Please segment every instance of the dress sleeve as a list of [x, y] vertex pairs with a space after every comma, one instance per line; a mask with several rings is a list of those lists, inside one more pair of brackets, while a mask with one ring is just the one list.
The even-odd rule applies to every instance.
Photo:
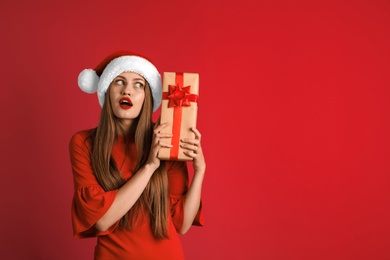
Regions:
[[[189, 179], [187, 166], [186, 162], [182, 161], [175, 161], [167, 164], [167, 168], [169, 180], [169, 188], [171, 207], [171, 213], [173, 222], [175, 227], [178, 232], [181, 230], [183, 224], [184, 218], [184, 204], [185, 196], [188, 190], [189, 186]], [[202, 200], [197, 214], [193, 222], [193, 225], [200, 226], [204, 226], [204, 220], [202, 210]]]
[[95, 227], [96, 222], [105, 214], [112, 204], [116, 196], [117, 190], [110, 191], [106, 192], [98, 183], [93, 173], [90, 161], [90, 141], [88, 141], [87, 137], [80, 133], [76, 133], [72, 138], [69, 145], [69, 150], [72, 169], [74, 182], [74, 193], [71, 212], [73, 229], [74, 236], [78, 238], [84, 238], [108, 234], [115, 229], [119, 221], [106, 231], [102, 232], [98, 231]]

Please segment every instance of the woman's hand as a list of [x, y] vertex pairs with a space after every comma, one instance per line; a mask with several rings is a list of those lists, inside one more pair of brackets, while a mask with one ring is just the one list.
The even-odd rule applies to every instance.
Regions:
[[148, 159], [146, 163], [146, 164], [151, 166], [155, 168], [156, 170], [160, 165], [160, 159], [157, 157], [159, 149], [162, 147], [171, 148], [172, 146], [171, 144], [164, 142], [164, 139], [171, 138], [173, 134], [165, 133], [161, 133], [162, 130], [168, 126], [168, 123], [165, 123], [159, 124], [159, 120], [155, 125], [153, 132], [153, 135], [151, 148]]
[[180, 146], [184, 149], [183, 153], [192, 158], [193, 158], [193, 165], [195, 173], [204, 173], [206, 169], [206, 165], [204, 156], [201, 145], [201, 136], [200, 132], [196, 129], [191, 127], [191, 131], [195, 133], [195, 139], [187, 138], [181, 140], [181, 144]]

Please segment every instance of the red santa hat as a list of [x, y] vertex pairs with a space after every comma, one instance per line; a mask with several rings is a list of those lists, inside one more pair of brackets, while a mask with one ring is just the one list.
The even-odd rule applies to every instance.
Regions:
[[161, 77], [156, 67], [146, 58], [140, 55], [127, 51], [119, 51], [114, 53], [113, 53], [107, 57], [96, 66], [95, 69], [85, 69], [79, 74], [78, 83], [80, 89], [87, 93], [91, 94], [97, 92], [99, 102], [101, 106], [103, 106], [106, 92], [113, 79], [123, 72], [134, 72], [142, 76], [148, 83], [151, 90], [153, 101], [153, 112], [157, 110], [161, 103], [162, 95], [162, 86]]

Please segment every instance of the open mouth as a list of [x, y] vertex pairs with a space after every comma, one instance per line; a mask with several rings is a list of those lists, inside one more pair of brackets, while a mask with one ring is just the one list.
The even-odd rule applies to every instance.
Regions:
[[131, 98], [125, 97], [124, 97], [120, 99], [119, 102], [121, 108], [124, 109], [130, 109], [133, 105], [130, 99]]

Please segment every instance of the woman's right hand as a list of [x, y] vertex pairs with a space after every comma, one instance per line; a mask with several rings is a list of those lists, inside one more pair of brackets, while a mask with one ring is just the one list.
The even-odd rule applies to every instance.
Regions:
[[165, 138], [165, 140], [172, 137], [172, 134], [166, 133], [161, 133], [162, 130], [168, 126], [168, 123], [164, 123], [160, 124], [157, 122], [154, 128], [151, 148], [148, 159], [146, 163], [148, 165], [155, 168], [156, 170], [160, 165], [160, 159], [157, 157], [159, 149], [162, 147], [170, 148], [173, 146], [172, 145], [164, 141]]

